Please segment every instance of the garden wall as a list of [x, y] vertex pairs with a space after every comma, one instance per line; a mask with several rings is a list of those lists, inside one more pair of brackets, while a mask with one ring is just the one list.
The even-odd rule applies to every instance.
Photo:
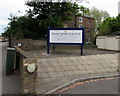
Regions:
[[[20, 39], [18, 40], [14, 38], [12, 38], [11, 41], [11, 46], [13, 47], [18, 45], [19, 42], [22, 46], [20, 47], [25, 51], [31, 51], [36, 50], [47, 49], [47, 44], [45, 40], [39, 40], [25, 39]], [[56, 49], [80, 49], [80, 46], [78, 45], [56, 45]], [[89, 49], [97, 48], [96, 47], [96, 45], [84, 45], [84, 48]]]

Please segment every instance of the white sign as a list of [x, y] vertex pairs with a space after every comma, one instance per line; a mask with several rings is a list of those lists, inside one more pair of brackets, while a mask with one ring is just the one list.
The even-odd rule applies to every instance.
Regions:
[[33, 73], [36, 69], [36, 68], [35, 64], [30, 64], [27, 66], [27, 70], [29, 73]]
[[82, 30], [50, 30], [50, 43], [82, 43]]
[[21, 43], [18, 43], [18, 46], [21, 47]]

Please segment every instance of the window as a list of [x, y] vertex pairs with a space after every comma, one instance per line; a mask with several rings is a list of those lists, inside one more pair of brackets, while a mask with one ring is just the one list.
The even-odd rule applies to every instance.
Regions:
[[90, 24], [90, 19], [88, 19], [88, 24]]
[[87, 28], [87, 32], [90, 32], [90, 30], [91, 29]]
[[67, 28], [67, 24], [64, 24], [64, 28]]
[[82, 24], [83, 18], [81, 17], [79, 17], [79, 22], [81, 22]]
[[83, 27], [82, 26], [82, 24], [79, 24], [79, 28]]
[[90, 42], [90, 38], [88, 37], [87, 36], [86, 42]]
[[87, 34], [88, 36], [90, 35], [88, 34]]

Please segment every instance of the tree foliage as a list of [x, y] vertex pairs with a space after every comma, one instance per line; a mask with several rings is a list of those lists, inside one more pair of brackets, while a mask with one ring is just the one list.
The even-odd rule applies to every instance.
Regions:
[[98, 36], [99, 35], [111, 35], [118, 31], [120, 31], [120, 13], [116, 18], [112, 18], [110, 17], [105, 20], [100, 24], [98, 28], [99, 32]]
[[90, 12], [90, 16], [93, 17], [98, 24], [102, 23], [102, 21], [108, 18], [109, 17], [110, 17], [109, 13], [105, 11], [97, 9], [98, 8], [92, 7], [94, 8], [91, 8]]
[[90, 17], [90, 12], [89, 8], [83, 7], [85, 6], [80, 6], [80, 9], [82, 16], [86, 16]]
[[39, 37], [38, 30], [35, 29], [39, 29], [39, 27], [38, 23], [35, 19], [31, 18], [29, 18], [26, 16], [17, 17], [11, 16], [9, 19], [11, 20], [8, 25], [10, 26], [8, 28], [7, 26], [5, 33], [3, 33], [3, 36], [9, 37], [7, 36], [13, 36], [17, 38], [17, 39], [26, 38], [34, 38], [32, 39], [37, 38]]
[[27, 12], [27, 16], [23, 16], [19, 17], [11, 16], [10, 19], [9, 27], [7, 28], [5, 33], [2, 35], [7, 36], [12, 35], [17, 37], [15, 38], [28, 38], [37, 39], [44, 38], [47, 33], [48, 26], [49, 27], [55, 28], [59, 28], [63, 27], [63, 23], [71, 19], [71, 15], [79, 15], [79, 7], [76, 3], [64, 2], [59, 3], [45, 2], [27, 2], [26, 4], [29, 8], [30, 9], [25, 12]]
[[56, 3], [48, 2], [27, 2], [26, 4], [29, 8], [26, 12], [26, 16], [16, 17], [17, 16], [10, 15], [9, 21], [10, 19], [9, 25], [6, 29], [5, 33], [3, 35], [8, 37], [9, 36], [13, 36], [19, 39], [22, 38], [29, 38], [36, 39], [45, 38], [45, 36], [47, 33], [48, 26], [49, 27], [55, 28], [59, 28], [63, 27], [63, 24], [69, 20], [71, 20], [73, 15], [77, 16], [89, 16], [94, 18], [95, 22], [95, 26], [97, 29], [99, 24], [100, 26], [99, 27], [100, 30], [98, 31], [102, 31], [101, 28], [102, 26], [106, 28], [106, 29], [103, 30], [108, 30], [106, 26], [108, 25], [106, 24], [105, 26], [101, 25], [100, 24], [103, 22], [101, 21], [109, 17], [109, 14], [105, 11], [99, 10], [96, 8], [92, 8], [90, 11], [88, 8], [81, 6], [77, 5], [79, 4], [68, 2], [61, 2]]
[[91, 13], [89, 13], [91, 18], [92, 16], [94, 19], [95, 31], [98, 32], [98, 26], [106, 19], [110, 17], [109, 13], [105, 11], [97, 9], [98, 8], [92, 7], [94, 8], [91, 8], [89, 12]]

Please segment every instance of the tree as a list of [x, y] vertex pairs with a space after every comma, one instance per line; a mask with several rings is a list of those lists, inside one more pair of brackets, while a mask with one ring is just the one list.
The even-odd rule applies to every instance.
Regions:
[[106, 35], [110, 34], [111, 30], [110, 27], [110, 23], [112, 20], [112, 18], [107, 18], [107, 19], [102, 22], [104, 23], [99, 24], [98, 29], [98, 35]]
[[64, 2], [59, 3], [58, 1], [58, 3], [46, 2], [27, 2], [26, 4], [27, 6], [32, 7], [32, 11], [31, 8], [27, 11], [29, 17], [34, 18], [36, 18], [37, 22], [38, 21], [40, 28], [39, 35], [40, 33], [43, 38], [47, 33], [47, 28], [50, 27], [55, 28], [59, 28], [63, 27], [64, 22], [68, 21], [68, 20], [72, 19], [71, 16], [72, 15], [79, 15], [79, 7], [76, 3]]
[[94, 18], [97, 23], [100, 24], [101, 22], [111, 16], [109, 14], [107, 11], [100, 10], [94, 7], [90, 9], [90, 16]]
[[28, 15], [32, 17], [36, 17], [37, 19], [42, 20], [49, 19], [51, 17], [57, 16], [61, 17], [62, 22], [63, 21], [69, 19], [69, 14], [70, 16], [72, 12], [73, 13], [77, 14], [78, 12], [77, 8], [78, 10], [78, 6], [75, 2], [74, 4], [69, 2], [54, 3], [50, 2], [27, 2], [26, 5], [33, 8], [31, 11], [31, 8], [27, 11]]
[[112, 18], [110, 17], [105, 20], [100, 24], [98, 28], [99, 32], [98, 36], [99, 35], [111, 35], [118, 31], [120, 31], [120, 13], [116, 18]]
[[25, 11], [27, 12], [27, 16], [16, 17], [11, 15], [9, 19], [10, 20], [9, 27], [7, 27], [5, 33], [2, 35], [6, 36], [10, 36], [11, 35], [19, 39], [22, 38], [28, 38], [37, 39], [44, 38], [47, 33], [48, 26], [49, 27], [55, 28], [59, 28], [63, 27], [63, 23], [71, 19], [71, 15], [79, 15], [79, 7], [76, 3], [64, 2], [59, 3], [45, 2], [27, 2], [26, 5], [30, 7], [29, 10]]
[[26, 38], [38, 38], [35, 36], [38, 36], [39, 34], [36, 35], [36, 33], [34, 31], [35, 28], [39, 28], [39, 27], [35, 21], [34, 19], [26, 17], [26, 16], [17, 17], [13, 16], [10, 16], [9, 20], [11, 20], [8, 25], [10, 26], [8, 28], [7, 26], [5, 33], [3, 33], [3, 37], [4, 36], [8, 37], [12, 35], [13, 36], [17, 38], [17, 39]]
[[105, 11], [97, 9], [97, 8], [94, 7], [90, 9], [90, 16], [94, 18], [95, 30], [97, 34], [99, 24], [100, 24], [106, 19], [110, 17], [109, 13]]
[[90, 12], [89, 8], [83, 7], [85, 6], [80, 6], [80, 9], [82, 16], [89, 16], [90, 18]]

